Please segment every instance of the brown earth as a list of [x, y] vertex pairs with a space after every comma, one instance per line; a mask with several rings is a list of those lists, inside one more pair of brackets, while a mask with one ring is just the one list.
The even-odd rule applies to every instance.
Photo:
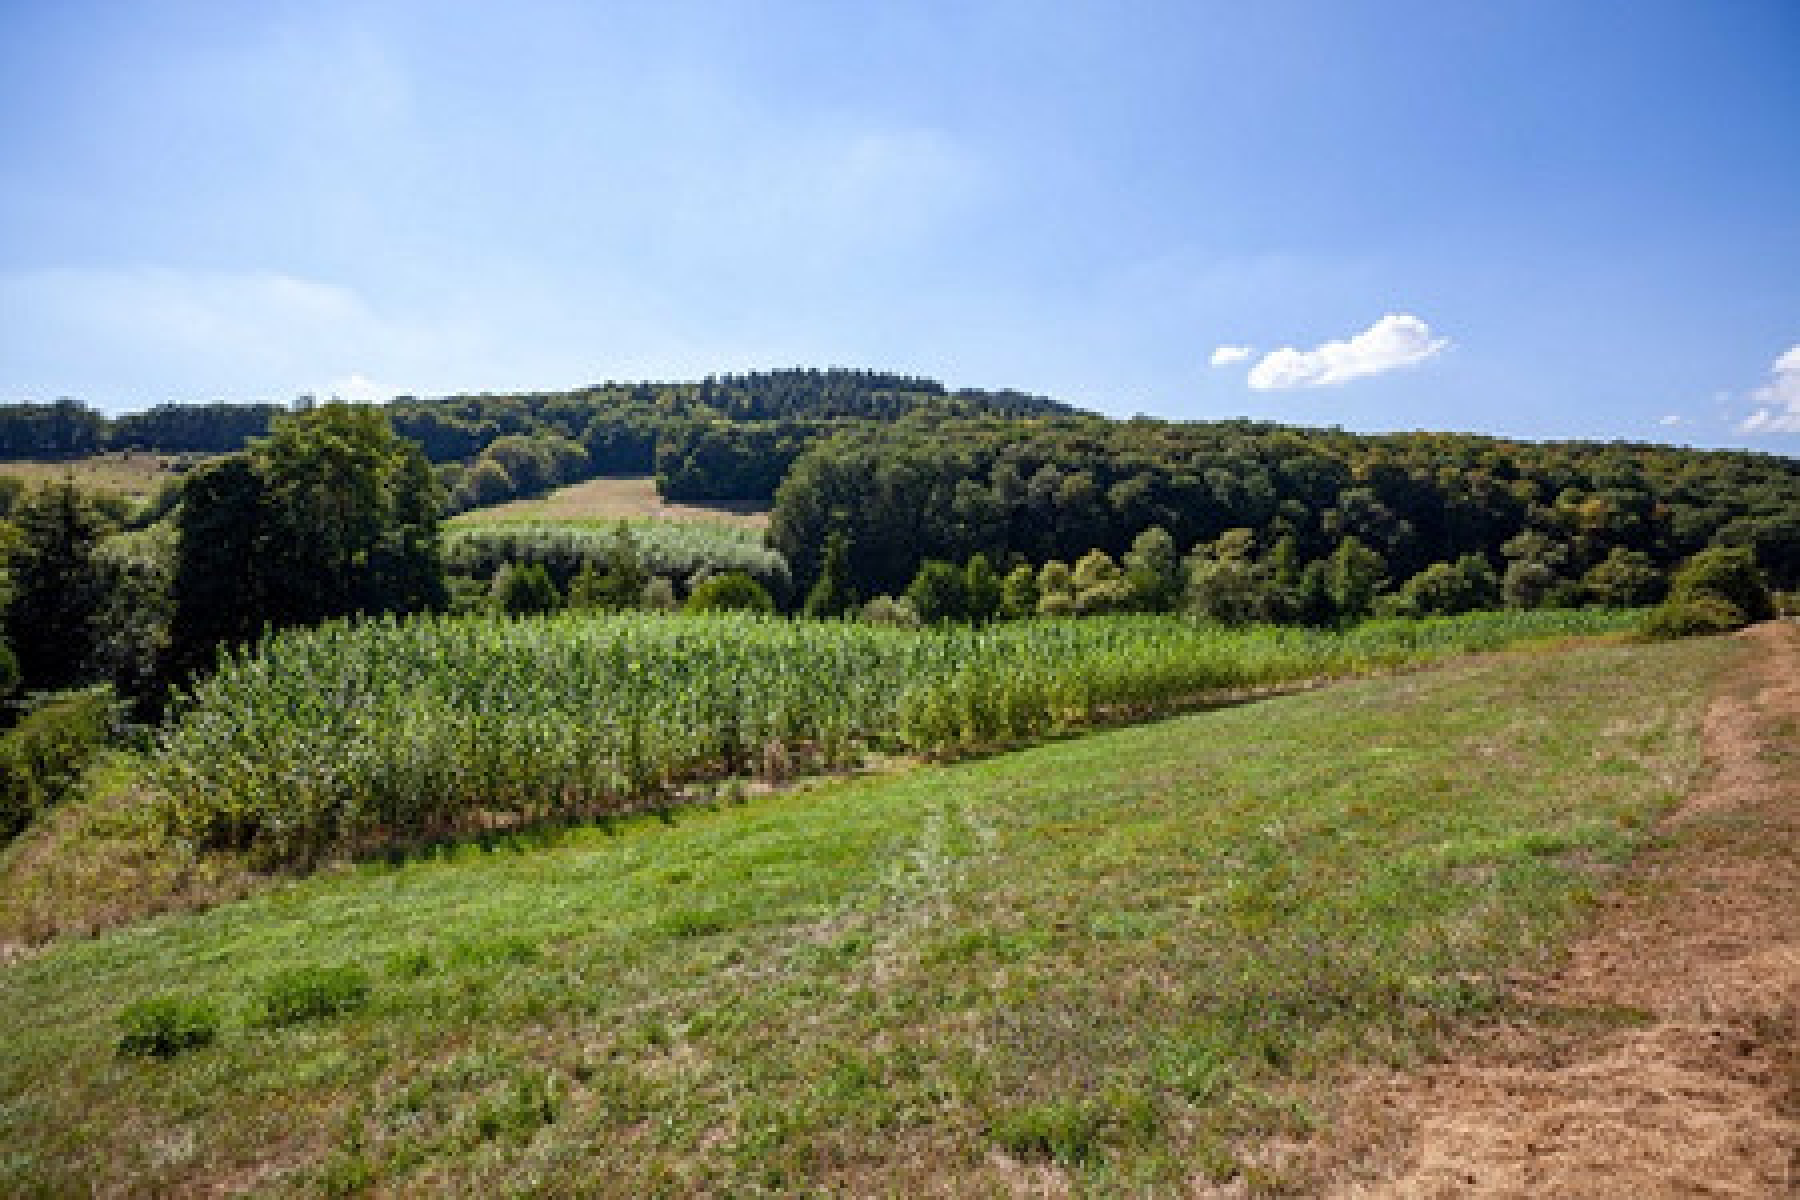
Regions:
[[1352, 1086], [1316, 1176], [1330, 1195], [1347, 1198], [1532, 1197], [1800, 1197], [1800, 810], [1800, 624], [1773, 622], [1745, 631], [1746, 659], [1711, 703], [1704, 724], [1707, 771], [1684, 804], [1664, 822], [1661, 839], [1606, 896], [1588, 933], [1550, 973], [1517, 981], [1519, 1022], [1483, 1031], [1442, 1064], [1414, 1073], [1365, 1078]]

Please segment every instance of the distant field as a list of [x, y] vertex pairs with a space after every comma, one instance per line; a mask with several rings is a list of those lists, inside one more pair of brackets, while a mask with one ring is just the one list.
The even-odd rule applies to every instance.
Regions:
[[666, 503], [657, 495], [654, 478], [598, 478], [558, 489], [544, 496], [465, 512], [452, 520], [451, 525], [505, 522], [527, 522], [608, 521], [651, 518], [675, 522], [712, 522], [759, 530], [768, 526], [767, 512], [745, 512]]
[[[1235, 1176], [1243, 1194], [1317, 1194], [1257, 1153], [1330, 1119], [1336, 1071], [1354, 1061], [1407, 1064], [1501, 998], [1504, 973], [1542, 960], [1699, 768], [1699, 719], [1708, 692], [1744, 651], [1727, 638], [1500, 656], [1142, 725], [948, 767], [837, 781], [717, 807], [321, 874], [197, 916], [170, 916], [0, 967], [0, 1194], [546, 1195], [1188, 1195]], [[165, 1062], [115, 1051], [124, 1006], [173, 990], [212, 998], [223, 1017], [216, 1043]], [[367, 979], [335, 1015], [272, 1020], [266, 1003], [279, 971], [344, 963]]]
[[112, 490], [134, 498], [147, 497], [183, 463], [192, 461], [192, 456], [163, 455], [146, 452], [122, 452], [94, 456], [78, 460], [53, 462], [26, 460], [0, 461], [0, 476], [16, 476], [32, 484], [72, 477], [77, 484], [86, 488]]

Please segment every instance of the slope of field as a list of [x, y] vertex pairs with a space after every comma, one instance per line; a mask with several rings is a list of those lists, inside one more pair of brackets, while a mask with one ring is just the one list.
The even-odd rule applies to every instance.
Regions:
[[1750, 661], [1713, 700], [1704, 723], [1707, 777], [1659, 827], [1665, 838], [1611, 891], [1599, 917], [1551, 972], [1519, 980], [1513, 1005], [1534, 1019], [1480, 1031], [1450, 1061], [1416, 1073], [1373, 1078], [1355, 1094], [1360, 1117], [1340, 1126], [1366, 1135], [1359, 1164], [1340, 1167], [1337, 1194], [1347, 1197], [1504, 1196], [1765, 1197], [1800, 1193], [1800, 803], [1800, 625], [1770, 622], [1742, 635], [1754, 647]]
[[145, 452], [118, 452], [65, 461], [0, 460], [0, 476], [13, 476], [24, 480], [28, 486], [44, 482], [56, 482], [69, 477], [82, 488], [115, 491], [132, 498], [144, 498], [156, 491], [163, 481], [174, 474], [183, 457]]
[[676, 522], [716, 523], [757, 530], [767, 528], [768, 513], [665, 503], [658, 494], [654, 478], [645, 477], [599, 478], [559, 488], [541, 497], [517, 500], [460, 514], [449, 523], [451, 527], [506, 522], [610, 522], [649, 519]]
[[[1346, 1060], [1406, 1063], [1502, 995], [1498, 973], [1537, 960], [1688, 782], [1697, 764], [1702, 698], [1743, 649], [1729, 639], [1500, 657], [1182, 717], [960, 765], [836, 782], [679, 816], [324, 875], [198, 916], [162, 919], [0, 968], [0, 1193], [347, 1192], [371, 1186], [397, 1194], [746, 1194], [815, 1188], [861, 1194], [992, 1194], [1065, 1188], [1169, 1195], [1237, 1175], [1263, 1188], [1280, 1185], [1256, 1147], [1307, 1132]], [[120, 1009], [169, 989], [211, 996], [225, 1014], [217, 1043], [164, 1062], [116, 1054]], [[281, 969], [339, 963], [366, 970], [372, 990], [363, 1008], [290, 1025], [260, 1021], [260, 992]]]

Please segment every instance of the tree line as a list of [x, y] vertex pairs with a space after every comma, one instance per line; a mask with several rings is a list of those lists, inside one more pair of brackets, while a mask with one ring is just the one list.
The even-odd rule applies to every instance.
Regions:
[[[1780, 589], [1800, 588], [1800, 462], [1777, 456], [1620, 443], [1533, 443], [1455, 434], [1362, 435], [1251, 422], [1109, 421], [1018, 394], [961, 392], [905, 376], [825, 371], [718, 377], [693, 384], [603, 385], [577, 392], [399, 401], [387, 406], [213, 406], [106, 420], [71, 403], [0, 408], [0, 445], [17, 450], [25, 428], [39, 458], [130, 435], [163, 450], [233, 444], [138, 511], [60, 484], [31, 493], [0, 485], [0, 551], [6, 551], [6, 627], [28, 686], [48, 689], [106, 677], [128, 694], [149, 697], [266, 630], [347, 615], [443, 609], [450, 601], [437, 523], [447, 513], [597, 473], [657, 470], [664, 497], [722, 504], [771, 493], [770, 547], [785, 565], [781, 580], [759, 580], [774, 605], [816, 616], [863, 614], [896, 622], [1185, 609], [1212, 620], [1341, 623], [1367, 615], [1654, 602], [1667, 589], [1672, 568], [1707, 548], [1739, 549]], [[579, 590], [548, 560], [558, 595], [670, 605], [708, 580], [684, 569], [657, 587], [599, 563]], [[519, 596], [501, 608], [542, 604], [509, 581]]]

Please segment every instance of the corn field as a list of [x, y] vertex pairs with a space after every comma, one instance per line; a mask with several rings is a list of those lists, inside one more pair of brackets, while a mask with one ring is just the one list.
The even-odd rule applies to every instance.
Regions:
[[[562, 586], [585, 565], [604, 572], [621, 523], [519, 522], [484, 524], [469, 522], [447, 526], [443, 536], [446, 567], [456, 574], [488, 579], [505, 563], [541, 563]], [[764, 545], [761, 532], [720, 524], [643, 520], [625, 522], [643, 568], [651, 574], [685, 580], [703, 569], [715, 573], [741, 570], [776, 595], [785, 594], [789, 586], [789, 566], [781, 554]]]
[[249, 849], [265, 862], [284, 863], [535, 821], [591, 817], [671, 801], [685, 788], [734, 777], [769, 778], [845, 764], [872, 750], [945, 756], [1122, 718], [1170, 711], [1233, 691], [1408, 665], [1538, 638], [1606, 632], [1628, 627], [1637, 613], [1592, 611], [1487, 613], [1433, 620], [1373, 622], [1343, 633], [1272, 627], [1231, 631], [1174, 617], [1139, 616], [1040, 621], [924, 632], [745, 615], [566, 614], [545, 618], [434, 617], [332, 625], [275, 635], [257, 649], [228, 659], [186, 697], [150, 755], [149, 772], [168, 830], [197, 844]]

